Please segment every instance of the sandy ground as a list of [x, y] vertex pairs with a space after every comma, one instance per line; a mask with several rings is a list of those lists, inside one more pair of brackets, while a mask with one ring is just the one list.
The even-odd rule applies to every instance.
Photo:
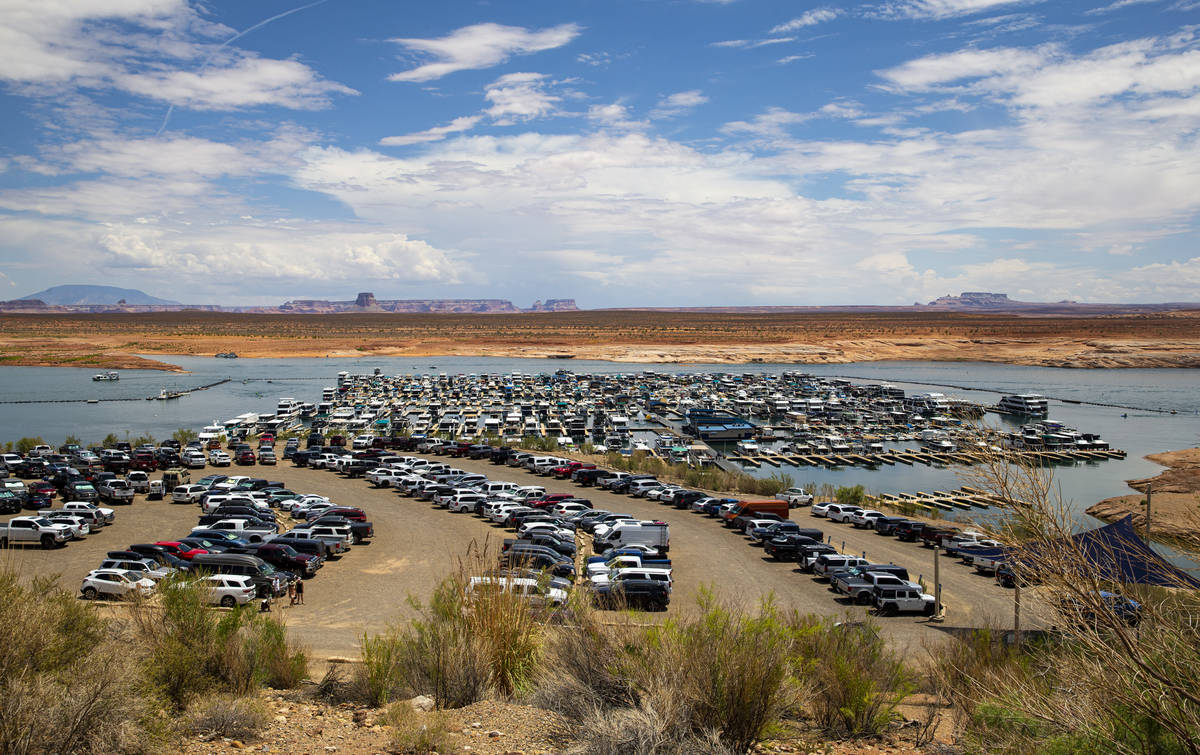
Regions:
[[1144, 458], [1169, 468], [1157, 476], [1138, 480], [1128, 480], [1127, 484], [1139, 493], [1108, 498], [1087, 509], [1087, 513], [1106, 521], [1116, 521], [1132, 514], [1135, 527], [1144, 528], [1146, 523], [1145, 490], [1151, 490], [1151, 528], [1153, 534], [1200, 544], [1200, 447], [1149, 455]]
[[[471, 515], [455, 514], [388, 489], [374, 489], [361, 479], [347, 479], [329, 471], [293, 467], [286, 463], [275, 468], [235, 468], [235, 473], [254, 474], [285, 482], [293, 491], [322, 493], [336, 502], [363, 507], [375, 526], [376, 538], [329, 563], [306, 583], [306, 606], [280, 606], [292, 635], [310, 648], [316, 658], [356, 658], [362, 633], [375, 633], [414, 614], [406, 598], [428, 599], [436, 583], [449, 573], [472, 541], [498, 543], [512, 533]], [[826, 584], [798, 571], [793, 564], [772, 561], [743, 537], [700, 514], [556, 480], [485, 462], [455, 459], [453, 465], [497, 479], [545, 486], [550, 493], [579, 493], [598, 507], [666, 521], [671, 525], [671, 553], [677, 582], [669, 612], [650, 615], [652, 619], [695, 609], [700, 590], [709, 585], [722, 600], [749, 607], [768, 594], [786, 608], [832, 616], [862, 616], [865, 609], [834, 599]], [[84, 540], [53, 551], [18, 547], [5, 552], [5, 560], [27, 578], [57, 573], [66, 589], [76, 590], [82, 575], [99, 564], [106, 551], [132, 544], [182, 536], [196, 523], [196, 506], [144, 501], [140, 495], [134, 505], [118, 508], [117, 523]], [[1013, 594], [949, 558], [942, 558], [941, 571], [948, 621], [935, 625], [916, 615], [880, 619], [886, 634], [899, 645], [920, 653], [923, 645], [936, 644], [956, 627], [1010, 626]], [[932, 585], [933, 555], [930, 549], [809, 516], [805, 508], [793, 511], [802, 525], [820, 527], [848, 552], [864, 552], [875, 561], [899, 563]], [[214, 470], [193, 470], [193, 480]], [[1028, 604], [1022, 614], [1032, 615]]]
[[981, 361], [1043, 366], [1095, 368], [1200, 366], [1200, 315], [1188, 312], [1087, 317], [1029, 317], [943, 313], [923, 315], [808, 315], [585, 312], [532, 315], [224, 315], [183, 312], [149, 315], [0, 315], [0, 364], [179, 370], [169, 362], [172, 355], [210, 355], [231, 350], [244, 358], [394, 356], [489, 356], [539, 358], [554, 357], [638, 363], [713, 362], [839, 363], [886, 360]]

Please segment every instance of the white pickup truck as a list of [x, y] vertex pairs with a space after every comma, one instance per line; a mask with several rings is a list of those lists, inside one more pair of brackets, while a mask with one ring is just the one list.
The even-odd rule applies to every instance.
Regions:
[[14, 543], [39, 543], [44, 549], [49, 549], [66, 542], [72, 538], [71, 528], [63, 524], [55, 524], [45, 517], [33, 516], [14, 517], [6, 524], [0, 524], [0, 548], [5, 548]]
[[787, 501], [790, 508], [794, 508], [813, 504], [814, 497], [802, 488], [793, 487], [776, 494], [774, 499]]
[[102, 501], [113, 504], [132, 504], [134, 497], [134, 490], [127, 480], [119, 478], [104, 480], [97, 487], [97, 493]]
[[408, 476], [407, 473], [393, 469], [381, 467], [371, 470], [365, 475], [365, 479], [370, 483], [377, 487], [390, 487], [395, 486], [398, 480]]

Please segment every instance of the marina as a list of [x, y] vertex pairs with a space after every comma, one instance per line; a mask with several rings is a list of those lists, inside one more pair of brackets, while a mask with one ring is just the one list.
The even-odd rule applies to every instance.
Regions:
[[[281, 395], [314, 406], [299, 419], [303, 427], [319, 416], [333, 420], [337, 372], [373, 377], [376, 370], [399, 379], [436, 382], [444, 375], [465, 386], [472, 376], [521, 375], [520, 390], [538, 374], [551, 375], [565, 364], [556, 360], [477, 358], [226, 359], [179, 357], [188, 372], [170, 376], [157, 371], [123, 370], [120, 383], [92, 384], [90, 374], [68, 368], [2, 368], [0, 380], [0, 421], [12, 438], [41, 436], [55, 442], [70, 434], [91, 442], [110, 433], [167, 437], [180, 427], [199, 429], [246, 413], [275, 415]], [[569, 364], [575, 374], [661, 385], [663, 394], [680, 390], [675, 378], [655, 377], [682, 374], [720, 386], [719, 374], [761, 376], [773, 387], [785, 371], [861, 385], [889, 385], [909, 397], [941, 391], [983, 407], [995, 405], [1003, 396], [1035, 391], [1081, 402], [1048, 399], [1051, 420], [1100, 436], [1127, 454], [1104, 460], [1098, 454], [1050, 451], [1060, 458], [1046, 457], [1069, 505], [1079, 512], [1081, 524], [1095, 521], [1081, 511], [1098, 500], [1126, 492], [1125, 480], [1155, 475], [1160, 468], [1142, 458], [1145, 454], [1200, 445], [1200, 424], [1192, 370], [1068, 370], [987, 364], [970, 366], [912, 362], [890, 362], [850, 365], [640, 365], [574, 360]], [[877, 493], [958, 489], [966, 467], [920, 443], [918, 432], [896, 430], [893, 436], [914, 435], [912, 441], [846, 437], [860, 428], [824, 428], [807, 442], [773, 437], [793, 420], [750, 415], [746, 418], [762, 431], [754, 463], [738, 463], [735, 442], [707, 441], [715, 463], [755, 476], [789, 475], [805, 486], [860, 484]], [[593, 433], [594, 414], [587, 417], [587, 443], [651, 451], [660, 435], [675, 435], [682, 444], [668, 446], [699, 459], [706, 453], [699, 443], [683, 443], [686, 407], [640, 393], [605, 415], [612, 432]], [[498, 400], [494, 411], [483, 411], [492, 404], [480, 399], [478, 415], [469, 410], [467, 397], [446, 400], [456, 411], [438, 409], [440, 422], [459, 417], [455, 430], [500, 437], [519, 423], [523, 431], [557, 434], [556, 425], [536, 416], [532, 405], [528, 416]], [[978, 419], [962, 420], [994, 433], [992, 445], [1002, 449], [1002, 439], [1033, 420], [986, 412]], [[1095, 405], [1100, 402], [1126, 406], [1152, 406], [1179, 412], [1175, 415], [1121, 410]], [[428, 432], [436, 423], [418, 412], [403, 419], [413, 419], [412, 432]], [[192, 392], [176, 401], [144, 401], [164, 389]], [[862, 448], [835, 452], [830, 444], [862, 441]], [[352, 407], [340, 407], [339, 425], [355, 419]], [[944, 388], [951, 381], [963, 386], [962, 393]], [[810, 451], [782, 449], [806, 442]], [[357, 432], [371, 423], [358, 423], [346, 432]]]

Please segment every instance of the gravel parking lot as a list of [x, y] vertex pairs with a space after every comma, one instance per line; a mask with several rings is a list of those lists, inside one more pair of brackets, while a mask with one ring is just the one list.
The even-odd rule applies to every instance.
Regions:
[[[450, 513], [421, 500], [405, 497], [392, 488], [375, 489], [362, 479], [348, 479], [329, 471], [295, 467], [285, 461], [278, 466], [192, 470], [193, 480], [213, 472], [254, 475], [284, 482], [292, 490], [322, 494], [339, 504], [363, 507], [375, 528], [375, 539], [355, 547], [341, 559], [331, 561], [306, 583], [306, 606], [280, 606], [292, 634], [311, 649], [315, 657], [356, 656], [361, 634], [381, 631], [390, 623], [412, 617], [406, 597], [427, 598], [472, 541], [497, 546], [512, 533], [475, 516]], [[451, 459], [451, 465], [498, 480], [542, 485], [551, 493], [573, 493], [592, 502], [596, 507], [669, 522], [675, 587], [668, 615], [694, 609], [699, 590], [709, 586], [720, 599], [748, 607], [770, 593], [781, 607], [834, 616], [862, 616], [865, 609], [834, 600], [825, 583], [797, 570], [795, 564], [775, 562], [737, 533], [700, 514], [528, 473], [524, 470], [465, 459]], [[181, 537], [196, 524], [197, 506], [146, 500], [140, 494], [133, 505], [117, 507], [116, 523], [85, 539], [48, 552], [34, 547], [12, 548], [2, 558], [25, 578], [56, 573], [65, 589], [76, 591], [84, 573], [98, 566], [105, 552], [132, 544]], [[917, 615], [879, 619], [886, 634], [900, 645], [916, 647], [942, 636], [942, 630], [953, 627], [1012, 624], [1012, 592], [944, 557], [941, 570], [948, 621], [938, 626]], [[803, 526], [820, 527], [848, 552], [865, 552], [872, 560], [899, 563], [932, 584], [933, 556], [929, 549], [809, 516], [805, 508], [791, 512]], [[281, 511], [281, 524], [290, 521]]]

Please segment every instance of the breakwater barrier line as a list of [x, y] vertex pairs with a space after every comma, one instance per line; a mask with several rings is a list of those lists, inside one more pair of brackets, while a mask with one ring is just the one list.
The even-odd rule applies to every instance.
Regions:
[[[0, 400], [0, 405], [29, 404], [57, 404], [80, 403], [88, 404], [95, 403], [124, 402], [130, 402], [156, 399], [161, 396], [157, 395], [146, 397], [105, 398], [83, 399], [38, 399], [16, 400]], [[175, 392], [181, 395], [205, 390], [219, 386], [231, 381], [230, 377], [215, 382], [193, 388]]]
[[[1165, 414], [1179, 414], [1178, 410], [1145, 407], [1058, 397], [1045, 395], [1045, 398], [1069, 404], [1077, 404]], [[894, 381], [927, 386], [951, 388], [968, 391], [989, 392], [1005, 395], [1007, 391], [993, 388], [968, 386], [964, 385], [894, 379]], [[830, 377], [860, 380], [889, 382], [885, 378], [848, 375], [830, 375]]]

